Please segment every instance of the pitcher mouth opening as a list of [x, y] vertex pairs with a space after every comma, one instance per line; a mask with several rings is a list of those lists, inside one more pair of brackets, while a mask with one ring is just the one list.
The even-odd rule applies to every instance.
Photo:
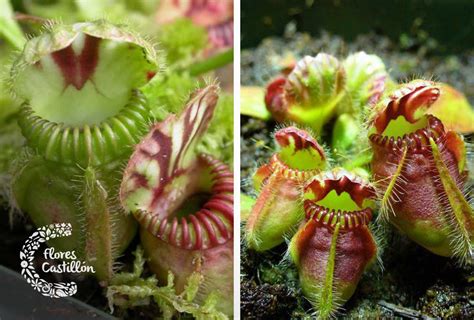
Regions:
[[103, 20], [68, 25], [54, 22], [49, 24], [42, 33], [26, 42], [23, 50], [16, 59], [10, 72], [9, 83], [12, 92], [25, 103], [20, 110], [19, 123], [28, 145], [48, 160], [69, 165], [78, 165], [82, 167], [106, 165], [126, 154], [145, 132], [149, 123], [150, 111], [145, 97], [137, 89], [149, 82], [148, 73], [158, 71], [160, 63], [154, 46], [123, 25], [118, 26]]
[[401, 136], [396, 137], [375, 133], [369, 136], [369, 140], [375, 145], [391, 150], [401, 150], [406, 147], [411, 152], [426, 152], [429, 148], [429, 141], [431, 137], [436, 142], [445, 137], [445, 130], [441, 121], [437, 118], [431, 115], [426, 115], [426, 126], [418, 129], [412, 132], [406, 133]]
[[[208, 155], [200, 154], [198, 167], [195, 171], [196, 177], [193, 179], [200, 179], [209, 180], [210, 183], [198, 184], [175, 199], [176, 205], [166, 210], [160, 210], [160, 207], [155, 207], [152, 211], [138, 210], [133, 213], [142, 227], [157, 238], [179, 248], [190, 250], [205, 250], [225, 243], [233, 238], [233, 175], [226, 165]], [[198, 194], [203, 203], [197, 211], [182, 211], [184, 203]]]
[[31, 106], [24, 104], [20, 111], [19, 120], [19, 125], [28, 145], [36, 150], [47, 160], [67, 164], [78, 164], [85, 167], [90, 164], [95, 165], [105, 164], [118, 158], [137, 143], [148, 127], [149, 117], [149, 107], [146, 99], [140, 91], [133, 90], [129, 101], [118, 113], [97, 124], [86, 124], [75, 126], [50, 121], [38, 115]]
[[290, 168], [294, 171], [300, 170], [301, 171], [312, 172], [323, 169], [326, 165], [326, 158], [324, 150], [312, 136], [307, 132], [296, 127], [290, 126], [276, 131], [275, 134], [275, 141], [279, 146], [278, 157], [274, 159], [277, 160], [285, 167]]
[[78, 23], [71, 25], [63, 25], [59, 23], [52, 23], [45, 32], [27, 42], [23, 50], [13, 65], [9, 79], [11, 88], [14, 94], [26, 102], [31, 111], [44, 120], [54, 123], [60, 123], [72, 127], [90, 126], [97, 125], [118, 114], [129, 102], [132, 97], [132, 89], [141, 87], [150, 80], [148, 75], [160, 68], [156, 52], [153, 46], [125, 27], [114, 25], [102, 20], [91, 22]]
[[[433, 82], [420, 80], [416, 80], [402, 86], [396, 90], [386, 99], [382, 103], [383, 109], [379, 111], [373, 121], [373, 123], [377, 133], [390, 136], [403, 136], [403, 134], [411, 132], [426, 125], [425, 115], [427, 110], [437, 101], [441, 93], [439, 87]], [[419, 126], [416, 128], [412, 127]], [[394, 126], [397, 128], [392, 128]]]
[[[40, 117], [52, 122], [63, 123], [69, 126], [79, 126], [87, 124], [91, 125], [98, 124], [119, 113], [131, 96], [131, 84], [127, 76], [115, 76], [116, 79], [110, 79], [111, 75], [106, 69], [115, 69], [109, 65], [105, 66], [101, 61], [110, 59], [107, 55], [114, 55], [114, 52], [121, 52], [127, 54], [124, 44], [85, 34], [78, 34], [68, 46], [43, 57], [31, 66], [29, 72], [33, 74], [43, 75], [46, 83], [43, 88], [45, 97], [36, 94], [34, 88], [28, 100], [29, 106]], [[139, 46], [128, 50], [140, 51]], [[115, 85], [106, 85], [105, 82], [113, 82]], [[117, 65], [121, 59], [117, 59]], [[128, 75], [129, 71], [123, 74]]]
[[299, 181], [305, 181], [310, 178], [316, 174], [321, 171], [319, 169], [309, 170], [305, 170], [295, 169], [291, 168], [281, 160], [278, 154], [274, 154], [271, 158], [269, 164], [272, 172], [278, 172], [278, 174], [287, 179]]
[[411, 151], [418, 152], [422, 152], [426, 150], [429, 145], [429, 139], [432, 138], [436, 141], [445, 134], [444, 127], [440, 120], [429, 114], [427, 112], [431, 105], [437, 101], [440, 95], [440, 89], [434, 82], [418, 80], [407, 84], [401, 87], [390, 95], [388, 99], [383, 102], [385, 105], [384, 109], [380, 111], [374, 119], [372, 133], [369, 138], [373, 144], [390, 149], [402, 149], [406, 147]]
[[312, 181], [307, 184], [305, 188], [305, 193], [304, 208], [307, 220], [312, 219], [328, 227], [334, 227], [339, 223], [341, 229], [346, 230], [356, 228], [363, 225], [367, 225], [372, 220], [372, 209], [374, 205], [375, 189], [367, 182], [361, 178], [343, 169], [336, 169], [332, 171], [322, 173], [314, 177]]
[[366, 208], [362, 210], [354, 211], [350, 211], [331, 209], [318, 205], [311, 201], [306, 200], [304, 203], [304, 208], [307, 220], [312, 219], [328, 227], [334, 228], [338, 222], [341, 230], [348, 230], [359, 227], [363, 225], [368, 225], [372, 218], [372, 208]]

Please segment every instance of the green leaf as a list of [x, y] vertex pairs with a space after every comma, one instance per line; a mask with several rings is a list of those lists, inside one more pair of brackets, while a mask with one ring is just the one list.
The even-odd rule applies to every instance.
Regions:
[[16, 21], [15, 22], [12, 6], [8, 0], [0, 0], [0, 36], [7, 40], [11, 45], [17, 49], [22, 49], [26, 41], [26, 39], [20, 27]]
[[241, 209], [241, 221], [246, 221], [251, 212], [252, 208], [254, 205], [256, 201], [256, 199], [245, 194], [241, 193], [240, 197]]
[[469, 103], [469, 102], [463, 93], [446, 84], [441, 83], [440, 86], [441, 90], [441, 94], [439, 98], [426, 112], [435, 116], [441, 120], [446, 128], [453, 131], [466, 134], [473, 133], [474, 131], [474, 108]]
[[264, 120], [268, 120], [272, 117], [270, 113], [266, 108], [264, 100], [265, 93], [265, 89], [261, 87], [251, 86], [246, 87], [244, 85], [240, 90], [241, 103], [240, 104], [240, 113], [244, 115]]

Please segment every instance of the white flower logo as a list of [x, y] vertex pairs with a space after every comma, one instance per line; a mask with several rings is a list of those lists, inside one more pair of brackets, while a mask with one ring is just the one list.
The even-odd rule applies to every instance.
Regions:
[[41, 227], [28, 238], [24, 244], [20, 253], [20, 265], [22, 270], [21, 273], [26, 280], [34, 289], [42, 294], [42, 295], [54, 298], [60, 298], [74, 295], [77, 291], [77, 286], [75, 282], [65, 283], [50, 283], [40, 278], [40, 277], [36, 272], [33, 265], [35, 251], [39, 248], [41, 244], [52, 238], [70, 236], [72, 233], [72, 226], [68, 223], [62, 223], [60, 224], [53, 224]]

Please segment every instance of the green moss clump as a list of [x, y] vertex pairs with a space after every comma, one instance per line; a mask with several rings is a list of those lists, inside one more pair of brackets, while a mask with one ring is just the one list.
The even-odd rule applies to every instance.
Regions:
[[205, 28], [195, 25], [190, 19], [179, 19], [171, 23], [163, 26], [163, 27], [159, 33], [159, 41], [161, 46], [167, 53], [167, 58], [169, 65], [179, 61], [188, 59], [197, 53], [205, 47], [207, 43], [207, 32]]

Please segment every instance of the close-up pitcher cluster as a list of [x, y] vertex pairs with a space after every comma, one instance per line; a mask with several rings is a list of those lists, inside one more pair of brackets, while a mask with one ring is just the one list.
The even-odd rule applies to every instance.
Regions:
[[343, 1], [325, 0], [0, 0], [0, 275], [0, 319], [144, 319], [253, 320], [306, 319], [474, 319], [474, 10], [474, 1], [374, 0]]

